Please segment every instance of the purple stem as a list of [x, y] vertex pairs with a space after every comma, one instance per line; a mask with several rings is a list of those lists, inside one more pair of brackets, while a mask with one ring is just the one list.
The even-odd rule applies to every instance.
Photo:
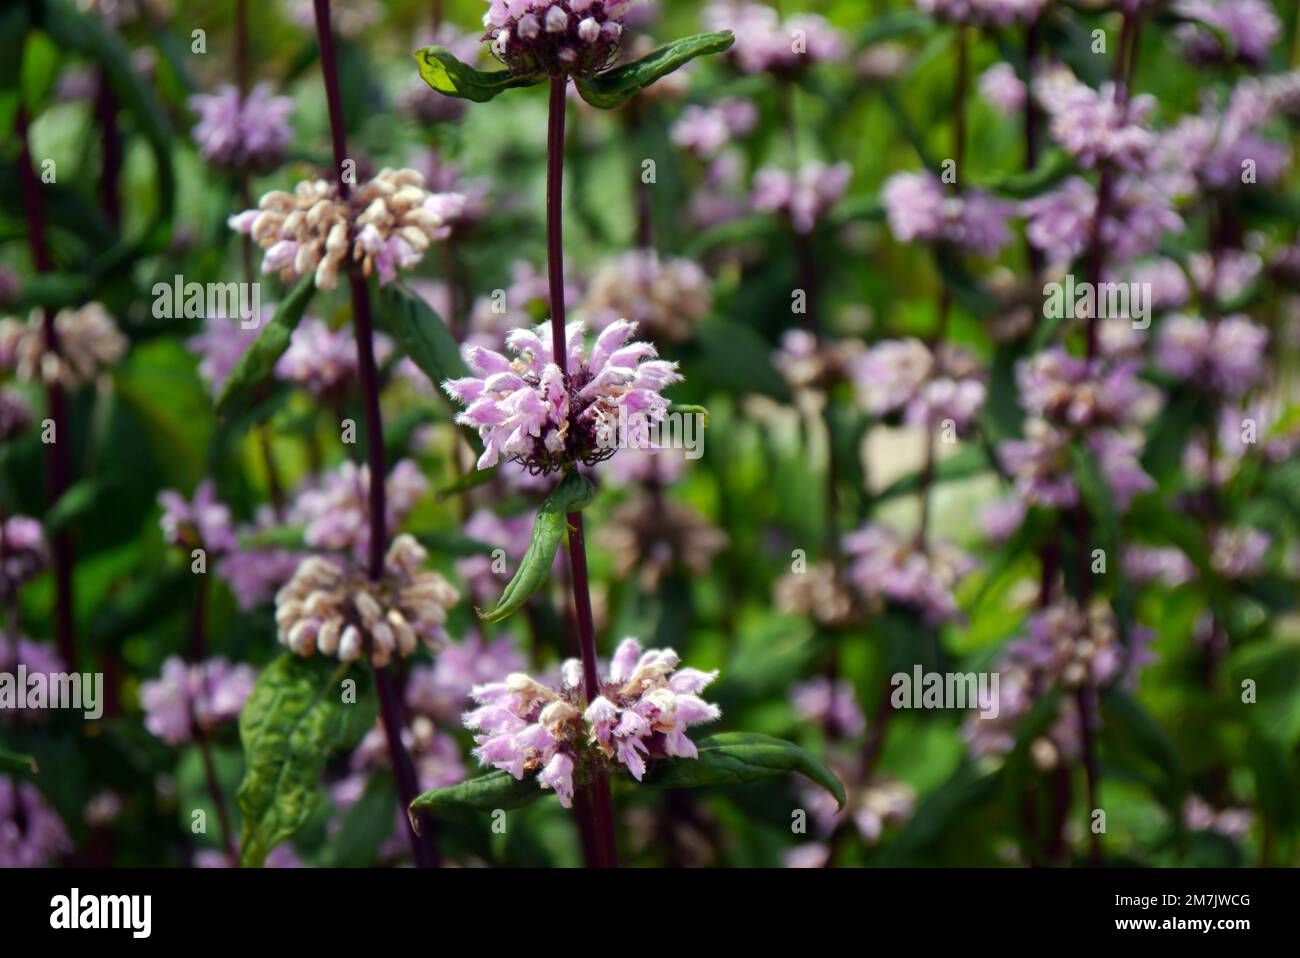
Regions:
[[[36, 271], [42, 275], [51, 271], [53, 266], [46, 242], [45, 224], [39, 184], [31, 158], [27, 114], [20, 105], [16, 118], [16, 129], [20, 150], [19, 169], [27, 230]], [[66, 529], [53, 537], [52, 554], [56, 587], [56, 627], [61, 657], [69, 671], [76, 671], [77, 654], [73, 624], [73, 589], [72, 572], [74, 557], [71, 535]], [[46, 445], [46, 465], [49, 488], [49, 504], [54, 505], [71, 485], [70, 437], [65, 393], [62, 384], [55, 380], [46, 384], [48, 414], [54, 425], [55, 441]], [[47, 348], [56, 355], [61, 351], [53, 312], [46, 308], [43, 312], [43, 330]]]
[[[350, 264], [348, 274], [354, 317], [354, 326], [366, 427], [369, 474], [369, 535], [368, 574], [373, 581], [383, 576], [386, 540], [385, 459], [377, 372], [373, 348], [373, 327], [366, 279], [355, 264]], [[399, 683], [389, 669], [375, 668], [375, 678], [385, 736], [403, 809], [408, 808], [420, 792], [414, 766], [402, 738], [401, 692]], [[329, 0], [313, 0], [328, 107], [336, 179], [341, 200], [348, 200], [351, 188], [342, 173], [347, 151], [334, 43], [330, 23]], [[419, 833], [406, 826], [417, 867], [437, 867], [439, 860], [434, 829], [426, 814], [421, 812]]]
[[[548, 128], [547, 194], [547, 228], [548, 274], [552, 313], [553, 356], [562, 374], [567, 375], [566, 312], [563, 272], [563, 232], [562, 209], [567, 76], [551, 77]], [[600, 695], [593, 621], [585, 547], [583, 518], [580, 512], [568, 513], [570, 564], [586, 697], [589, 702]], [[590, 830], [594, 854], [587, 862], [592, 867], [617, 867], [611, 792], [607, 776], [602, 767], [588, 788], [588, 801], [575, 806], [580, 817], [589, 814], [591, 821], [580, 823], [580, 831]]]

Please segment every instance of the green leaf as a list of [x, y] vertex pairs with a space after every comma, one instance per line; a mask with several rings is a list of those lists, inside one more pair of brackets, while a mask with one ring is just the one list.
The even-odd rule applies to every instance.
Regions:
[[668, 413], [672, 414], [675, 413], [684, 416], [698, 416], [703, 417], [703, 427], [707, 428], [709, 424], [709, 414], [707, 408], [701, 405], [691, 404], [679, 404], [673, 403], [669, 405]]
[[[374, 697], [367, 695], [369, 674], [357, 666], [317, 657], [304, 658], [285, 652], [261, 674], [239, 717], [247, 770], [236, 797], [243, 816], [240, 856], [243, 866], [260, 866], [271, 849], [298, 830], [309, 819], [318, 799], [319, 781], [330, 752], [353, 748], [376, 721]], [[356, 704], [344, 704], [341, 685], [345, 678], [357, 681]]]
[[529, 805], [544, 794], [532, 776], [517, 781], [509, 772], [497, 770], [452, 786], [429, 790], [417, 797], [411, 804], [407, 814], [414, 830], [419, 831], [417, 812], [454, 808], [465, 808], [482, 811], [491, 811], [497, 809], [509, 810]]
[[301, 550], [306, 548], [304, 526], [277, 526], [269, 528], [258, 529], [242, 534], [239, 538], [240, 549], [256, 549], [279, 548], [293, 550]]
[[494, 623], [501, 621], [520, 608], [548, 579], [560, 540], [568, 530], [567, 513], [582, 511], [594, 498], [594, 487], [590, 481], [575, 470], [569, 472], [542, 505], [535, 521], [529, 546], [513, 578], [506, 588], [495, 609], [479, 615], [486, 621]]
[[21, 68], [21, 86], [23, 101], [29, 112], [37, 113], [46, 101], [52, 89], [58, 72], [60, 59], [58, 48], [46, 33], [38, 30], [29, 34], [23, 54]]
[[486, 484], [496, 477], [498, 466], [493, 466], [487, 469], [476, 469], [445, 486], [438, 488], [435, 492], [436, 499], [443, 501], [454, 496], [462, 494]]
[[292, 334], [302, 317], [315, 292], [314, 277], [308, 276], [302, 279], [278, 306], [272, 319], [258, 334], [254, 341], [240, 358], [222, 388], [216, 403], [217, 413], [227, 415], [251, 400], [251, 394], [270, 376], [277, 361], [289, 346]]
[[536, 85], [546, 78], [541, 75], [516, 76], [507, 71], [480, 71], [460, 61], [447, 48], [440, 45], [433, 45], [416, 51], [413, 55], [417, 62], [420, 75], [433, 89], [445, 95], [477, 102], [488, 102], [507, 89]]
[[787, 741], [755, 733], [732, 732], [715, 735], [698, 742], [698, 757], [694, 759], [674, 759], [654, 763], [643, 784], [661, 788], [688, 788], [745, 784], [782, 777], [791, 772], [799, 772], [828, 791], [842, 810], [846, 801], [845, 789], [838, 778], [817, 758], [807, 751]]
[[575, 78], [574, 82], [580, 94], [587, 103], [600, 109], [613, 109], [623, 104], [638, 92], [699, 56], [724, 52], [734, 44], [734, 36], [729, 30], [713, 33], [695, 35], [679, 39], [645, 56], [590, 78]]
[[102, 476], [78, 481], [68, 488], [51, 507], [45, 516], [44, 524], [47, 535], [52, 536], [66, 529], [79, 519], [94, 509], [97, 505], [113, 487], [114, 479]]
[[0, 770], [11, 772], [25, 772], [36, 773], [38, 769], [37, 759], [30, 755], [12, 752], [0, 744]]
[[440, 316], [429, 304], [402, 285], [395, 283], [383, 287], [380, 293], [381, 315], [384, 326], [397, 340], [402, 349], [441, 392], [442, 381], [471, 375], [461, 357], [458, 344]]

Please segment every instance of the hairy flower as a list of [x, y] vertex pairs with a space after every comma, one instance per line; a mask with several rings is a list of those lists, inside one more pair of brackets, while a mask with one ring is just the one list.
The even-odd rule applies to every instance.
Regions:
[[54, 864], [62, 856], [72, 852], [73, 846], [61, 819], [32, 784], [6, 776], [0, 776], [0, 868], [33, 868]]
[[220, 315], [205, 317], [202, 331], [186, 341], [186, 347], [200, 357], [198, 370], [200, 375], [208, 384], [214, 396], [219, 395], [223, 386], [238, 362], [257, 337], [260, 330], [274, 316], [274, 307], [263, 307], [257, 324], [246, 328], [243, 322]]
[[582, 306], [583, 315], [597, 331], [620, 319], [634, 321], [642, 333], [659, 342], [683, 340], [691, 334], [695, 325], [709, 314], [712, 304], [709, 280], [698, 264], [686, 258], [661, 259], [657, 251], [650, 249], [639, 249], [624, 253], [598, 270], [589, 285]]
[[[304, 540], [308, 547], [342, 552], [351, 549], [356, 556], [364, 555], [369, 545], [369, 496], [370, 474], [368, 465], [359, 466], [349, 461], [322, 477], [318, 484], [306, 487], [298, 495], [293, 510], [294, 519], [304, 526]], [[398, 526], [428, 489], [427, 481], [414, 462], [403, 459], [394, 464], [385, 482], [386, 504], [385, 528], [392, 529]]]
[[448, 394], [468, 408], [457, 416], [458, 423], [476, 427], [486, 447], [477, 464], [481, 470], [495, 465], [503, 455], [528, 467], [533, 472], [545, 472], [609, 458], [615, 450], [609, 438], [617, 432], [620, 414], [627, 416], [629, 441], [645, 446], [645, 436], [632, 437], [632, 416], [647, 424], [663, 420], [668, 404], [660, 391], [681, 379], [675, 363], [659, 360], [653, 344], [628, 341], [637, 324], [619, 319], [600, 332], [588, 357], [583, 347], [583, 324], [573, 322], [566, 327], [567, 375], [554, 363], [550, 325], [513, 330], [506, 339], [514, 360], [492, 350], [474, 346], [466, 348], [466, 360], [474, 376], [443, 382]]
[[869, 603], [878, 604], [886, 600], [915, 609], [930, 625], [959, 620], [960, 616], [953, 593], [956, 584], [978, 564], [975, 560], [947, 543], [935, 542], [924, 547], [879, 524], [869, 524], [845, 537], [844, 545], [851, 561], [848, 571], [849, 580]]
[[434, 194], [425, 189], [422, 175], [415, 170], [386, 168], [350, 194], [348, 201], [339, 199], [337, 186], [320, 179], [300, 182], [292, 194], [277, 190], [262, 196], [257, 210], [249, 210], [228, 219], [232, 229], [250, 235], [266, 252], [261, 266], [264, 273], [278, 272], [286, 282], [314, 273], [316, 286], [334, 290], [340, 272], [350, 261], [359, 263], [365, 275], [377, 272], [381, 285], [394, 281], [398, 269], [409, 269], [420, 262], [430, 243], [448, 236], [447, 220], [460, 210], [464, 198], [456, 194]]
[[804, 682], [797, 683], [789, 688], [789, 697], [796, 713], [803, 720], [815, 723], [824, 728], [830, 736], [837, 738], [853, 738], [863, 733], [866, 723], [852, 683], [843, 678], [833, 681], [821, 675]]
[[20, 379], [49, 383], [58, 382], [68, 388], [74, 388], [90, 381], [103, 368], [117, 362], [127, 352], [127, 340], [101, 303], [93, 302], [78, 309], [63, 309], [53, 318], [58, 350], [52, 348], [46, 339], [41, 310], [32, 311], [26, 324], [14, 317], [0, 318], [0, 366], [13, 369]]
[[1017, 75], [1014, 67], [1008, 62], [999, 62], [986, 70], [979, 78], [979, 90], [982, 97], [996, 110], [1004, 114], [1013, 114], [1023, 109], [1028, 95], [1026, 85]]
[[840, 163], [829, 166], [815, 162], [804, 165], [794, 174], [773, 168], [760, 169], [755, 176], [752, 203], [759, 211], [777, 213], [787, 218], [798, 233], [808, 234], [844, 194], [848, 186], [852, 172], [849, 163]]
[[160, 522], [164, 537], [169, 544], [186, 548], [203, 548], [212, 553], [223, 553], [235, 547], [237, 541], [232, 526], [230, 509], [216, 499], [214, 482], [205, 479], [197, 488], [192, 502], [187, 502], [176, 490], [165, 490], [159, 494], [158, 501], [163, 510]]
[[728, 546], [728, 536], [687, 505], [668, 499], [654, 500], [649, 494], [637, 493], [614, 511], [610, 521], [596, 531], [596, 541], [613, 556], [613, 576], [620, 581], [635, 574], [641, 589], [647, 592], [656, 592], [665, 576], [675, 570], [697, 576], [707, 573], [715, 556]]
[[199, 119], [193, 130], [193, 136], [204, 159], [215, 165], [233, 169], [260, 171], [272, 169], [281, 163], [292, 139], [292, 130], [287, 120], [294, 106], [292, 98], [271, 96], [269, 84], [261, 83], [254, 87], [246, 97], [242, 97], [238, 88], [227, 84], [213, 94], [198, 94], [190, 97], [188, 103]]
[[902, 411], [905, 423], [916, 426], [931, 426], [951, 419], [959, 433], [967, 428], [983, 406], [986, 390], [973, 357], [963, 350], [942, 346], [936, 353], [916, 338], [900, 340], [883, 340], [856, 358], [849, 366], [849, 372], [864, 406], [872, 413], [880, 415]]
[[757, 109], [751, 101], [736, 99], [725, 99], [711, 104], [693, 104], [686, 107], [671, 129], [671, 137], [674, 143], [689, 150], [702, 160], [712, 159], [735, 137], [749, 133], [756, 126], [758, 118]]
[[0, 521], [0, 600], [11, 601], [23, 585], [44, 571], [49, 560], [43, 525], [38, 520], [20, 515], [14, 515]]
[[1265, 372], [1264, 353], [1268, 340], [1268, 331], [1241, 314], [1226, 316], [1211, 324], [1199, 317], [1177, 314], [1168, 317], [1161, 323], [1157, 339], [1156, 362], [1159, 367], [1176, 378], [1194, 385], [1204, 385], [1231, 397], [1242, 396], [1261, 380]]
[[[355, 337], [350, 327], [333, 329], [317, 318], [309, 317], [301, 321], [293, 333], [290, 345], [276, 362], [275, 371], [277, 377], [305, 388], [316, 398], [323, 398], [356, 382], [359, 369]], [[372, 339], [377, 366], [386, 363], [393, 350], [391, 339], [377, 332]]]
[[710, 30], [732, 30], [735, 36], [735, 43], [728, 55], [738, 68], [747, 73], [771, 72], [786, 75], [798, 72], [816, 63], [840, 61], [845, 55], [844, 41], [834, 27], [821, 15], [801, 13], [782, 20], [772, 7], [749, 0], [713, 0], [704, 8], [704, 22]]
[[428, 553], [408, 534], [395, 537], [385, 557], [384, 575], [372, 582], [358, 566], [316, 556], [306, 559], [276, 597], [276, 619], [279, 641], [303, 657], [318, 652], [351, 662], [366, 654], [375, 667], [385, 667], [393, 656], [409, 657], [422, 642], [435, 650], [443, 641], [447, 611], [460, 599], [456, 590], [439, 574], [422, 568]]
[[[51, 645], [32, 641], [22, 636], [13, 636], [0, 629], [0, 673], [16, 674], [19, 666], [23, 666], [29, 676], [38, 674], [45, 675], [49, 681], [58, 673], [63, 673], [66, 667], [59, 655]], [[30, 707], [19, 707], [15, 704], [5, 704], [3, 715], [6, 719], [12, 717], [22, 721], [35, 721], [49, 716], [48, 710]]]
[[[1175, 13], [1189, 21], [1180, 25], [1177, 31], [1185, 56], [1197, 63], [1233, 62], [1256, 68], [1266, 65], [1271, 48], [1281, 37], [1282, 25], [1271, 4], [1264, 0], [1177, 0], [1174, 6]], [[1231, 41], [1231, 49], [1225, 47], [1220, 34], [1225, 34]]]
[[928, 172], [916, 173], [896, 173], [885, 182], [881, 193], [891, 231], [900, 242], [916, 241], [952, 244], [983, 256], [993, 256], [1012, 239], [1008, 223], [1015, 208], [981, 191], [970, 191], [961, 195], [948, 193], [938, 177]]
[[1132, 172], [1143, 170], [1156, 138], [1143, 124], [1154, 109], [1155, 99], [1149, 96], [1138, 97], [1121, 103], [1119, 87], [1109, 81], [1096, 90], [1079, 81], [1067, 67], [1055, 65], [1038, 72], [1034, 79], [1033, 92], [1049, 116], [1049, 130], [1054, 140], [1086, 168], [1102, 163], [1112, 163]]
[[197, 664], [188, 664], [175, 655], [164, 661], [160, 678], [142, 683], [139, 700], [145, 712], [145, 728], [170, 745], [177, 745], [190, 741], [197, 730], [206, 734], [222, 722], [236, 718], [255, 683], [254, 670], [246, 664], [232, 664], [220, 656]]
[[575, 659], [564, 662], [559, 688], [551, 688], [522, 673], [512, 673], [504, 681], [478, 686], [471, 695], [479, 707], [462, 716], [466, 727], [476, 732], [474, 756], [484, 765], [504, 770], [519, 779], [536, 770], [539, 787], [554, 790], [565, 808], [571, 806], [574, 790], [588, 784], [597, 768], [623, 766], [640, 782], [647, 768], [647, 761], [659, 757], [695, 758], [699, 752], [685, 732], [689, 727], [718, 719], [721, 711], [698, 695], [718, 674], [678, 667], [680, 659], [672, 649], [642, 651], [636, 639], [626, 638], [618, 646], [596, 698], [588, 703], [583, 691], [581, 665]]
[[483, 20], [492, 52], [512, 73], [522, 76], [571, 74], [585, 78], [603, 71], [617, 55], [623, 36], [623, 17], [636, 0], [488, 0], [490, 7]]
[[507, 634], [489, 642], [474, 632], [459, 642], [449, 642], [441, 648], [432, 666], [420, 665], [413, 668], [407, 683], [406, 699], [409, 709], [439, 720], [449, 720], [457, 717], [471, 702], [471, 693], [475, 687], [524, 668], [525, 660], [516, 649], [514, 640]]
[[919, 9], [939, 19], [955, 23], [1006, 27], [1016, 23], [1033, 23], [1047, 4], [1049, 0], [915, 0]]

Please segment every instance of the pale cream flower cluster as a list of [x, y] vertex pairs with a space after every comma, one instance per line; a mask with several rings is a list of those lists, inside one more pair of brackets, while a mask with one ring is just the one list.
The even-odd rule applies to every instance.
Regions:
[[128, 342], [102, 304], [93, 301], [78, 309], [63, 309], [55, 316], [54, 323], [59, 349], [51, 349], [46, 339], [42, 312], [34, 309], [26, 322], [14, 317], [0, 318], [0, 366], [12, 369], [20, 379], [48, 383], [58, 382], [70, 389], [90, 381], [102, 369], [118, 361], [127, 352]]
[[303, 657], [317, 652], [351, 662], [366, 654], [375, 667], [385, 667], [394, 656], [409, 657], [422, 642], [434, 649], [442, 645], [447, 611], [459, 600], [459, 593], [442, 575], [422, 568], [428, 553], [412, 536], [403, 534], [394, 539], [385, 558], [385, 575], [377, 581], [370, 581], [362, 569], [318, 556], [307, 558], [276, 596], [276, 618], [279, 642]]
[[286, 282], [314, 273], [316, 287], [334, 289], [340, 272], [350, 261], [359, 262], [366, 277], [377, 272], [382, 285], [394, 281], [398, 269], [409, 269], [420, 262], [432, 241], [445, 239], [451, 230], [447, 224], [464, 207], [463, 195], [432, 193], [424, 187], [424, 176], [416, 170], [386, 168], [351, 194], [347, 202], [339, 198], [337, 186], [321, 179], [300, 182], [291, 193], [274, 190], [261, 198], [258, 208], [232, 216], [228, 223], [236, 231], [250, 235], [265, 251], [262, 272], [278, 272]]

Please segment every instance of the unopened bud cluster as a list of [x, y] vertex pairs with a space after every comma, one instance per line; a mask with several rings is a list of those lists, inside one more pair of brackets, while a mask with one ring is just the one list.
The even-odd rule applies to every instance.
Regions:
[[116, 362], [125, 354], [128, 342], [102, 304], [93, 302], [78, 309], [62, 309], [54, 318], [57, 350], [47, 341], [41, 311], [33, 311], [26, 323], [15, 317], [0, 319], [0, 367], [12, 369], [21, 380], [60, 383], [69, 389], [88, 382], [102, 369]]
[[366, 653], [374, 667], [386, 666], [394, 655], [405, 658], [413, 654], [421, 642], [434, 649], [443, 641], [447, 610], [459, 600], [458, 592], [439, 574], [422, 568], [428, 553], [408, 534], [395, 538], [385, 558], [384, 576], [371, 582], [359, 568], [317, 556], [306, 559], [276, 597], [276, 618], [279, 641], [303, 657], [318, 653], [353, 662]]
[[350, 260], [359, 263], [366, 276], [376, 271], [382, 285], [394, 281], [398, 269], [408, 269], [419, 263], [432, 242], [448, 236], [447, 220], [457, 213], [464, 199], [456, 194], [434, 194], [425, 189], [423, 176], [417, 170], [385, 168], [344, 200], [339, 197], [337, 186], [323, 180], [300, 181], [293, 193], [273, 191], [262, 197], [257, 210], [248, 210], [229, 219], [231, 228], [251, 236], [265, 251], [262, 272], [278, 272], [283, 280], [290, 281], [315, 272], [315, 284], [322, 289], [334, 289], [340, 272]]
[[556, 76], [569, 73], [579, 76], [591, 76], [606, 68], [618, 51], [623, 33], [621, 18], [636, 0], [494, 0], [483, 19], [492, 51], [514, 74]]

